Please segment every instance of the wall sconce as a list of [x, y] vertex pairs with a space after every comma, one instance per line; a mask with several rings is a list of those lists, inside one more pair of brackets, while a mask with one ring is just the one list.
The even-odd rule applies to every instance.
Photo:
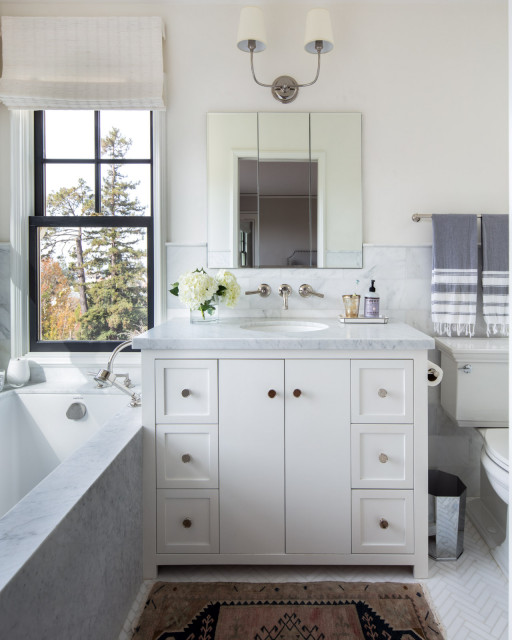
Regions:
[[332, 51], [334, 44], [330, 15], [326, 9], [312, 9], [307, 13], [305, 40], [305, 48], [307, 52], [317, 54], [318, 65], [316, 75], [312, 82], [300, 84], [291, 76], [283, 75], [276, 78], [272, 84], [265, 84], [258, 81], [255, 75], [253, 63], [253, 54], [262, 51], [266, 48], [266, 38], [262, 11], [257, 7], [244, 7], [241, 12], [237, 42], [238, 49], [250, 53], [251, 69], [254, 81], [260, 86], [269, 87], [274, 98], [283, 103], [290, 103], [297, 97], [299, 88], [313, 85], [317, 81], [320, 71], [320, 54]]

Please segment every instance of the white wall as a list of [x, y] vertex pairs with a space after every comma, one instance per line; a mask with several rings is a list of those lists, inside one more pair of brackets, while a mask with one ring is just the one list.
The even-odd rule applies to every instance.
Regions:
[[[507, 71], [507, 0], [462, 0], [391, 2], [375, 1], [329, 2], [336, 41], [335, 51], [323, 57], [321, 77], [316, 86], [303, 89], [293, 105], [279, 105], [267, 90], [256, 85], [250, 76], [248, 55], [237, 50], [235, 42], [241, 1], [231, 4], [200, 3], [166, 0], [159, 2], [18, 2], [0, 2], [0, 15], [162, 15], [166, 24], [165, 62], [168, 80], [168, 241], [180, 243], [206, 242], [206, 112], [211, 111], [355, 111], [363, 113], [363, 174], [364, 242], [382, 244], [415, 244], [431, 241], [431, 225], [411, 223], [412, 212], [508, 212]], [[254, 57], [257, 73], [265, 83], [285, 72], [304, 82], [313, 79], [316, 59], [303, 51], [303, 34], [306, 11], [317, 2], [253, 2], [263, 5], [269, 44], [266, 51]], [[9, 239], [9, 142], [8, 113], [0, 106], [0, 241]]]

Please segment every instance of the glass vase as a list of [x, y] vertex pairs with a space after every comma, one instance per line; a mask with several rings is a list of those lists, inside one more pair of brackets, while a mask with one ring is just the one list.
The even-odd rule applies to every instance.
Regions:
[[219, 308], [217, 302], [212, 302], [209, 308], [203, 312], [202, 310], [190, 310], [190, 324], [206, 324], [218, 322], [219, 318]]

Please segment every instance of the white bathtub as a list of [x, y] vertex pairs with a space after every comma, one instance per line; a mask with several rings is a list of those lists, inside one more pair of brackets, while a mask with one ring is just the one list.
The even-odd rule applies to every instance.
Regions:
[[[62, 462], [78, 449], [113, 415], [129, 404], [128, 396], [121, 394], [83, 394], [25, 393], [21, 392], [0, 394], [0, 518]], [[86, 415], [78, 421], [66, 418], [66, 412], [72, 403], [83, 403], [86, 408]]]

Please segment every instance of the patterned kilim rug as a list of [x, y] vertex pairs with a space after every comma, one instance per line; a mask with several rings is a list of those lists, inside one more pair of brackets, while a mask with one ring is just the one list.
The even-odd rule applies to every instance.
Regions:
[[256, 584], [252, 583], [175, 583], [157, 582], [149, 596], [132, 640], [409, 640], [443, 640], [443, 636], [430, 608], [420, 585], [399, 583], [340, 583], [332, 582]]

